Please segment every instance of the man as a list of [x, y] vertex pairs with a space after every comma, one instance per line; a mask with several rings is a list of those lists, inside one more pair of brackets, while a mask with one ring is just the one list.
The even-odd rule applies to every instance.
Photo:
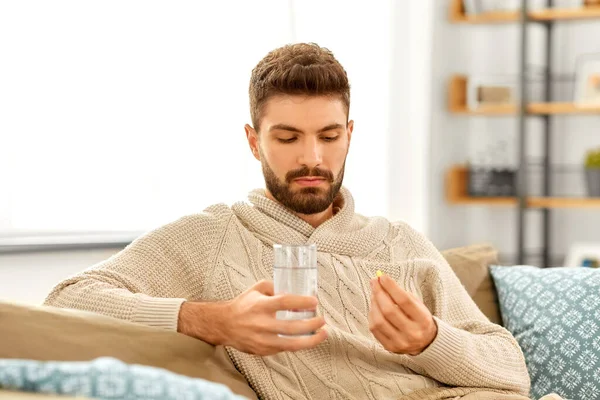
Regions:
[[[147, 234], [110, 259], [58, 285], [48, 296], [45, 304], [88, 310], [143, 324], [173, 330], [226, 348], [231, 358], [261, 399], [446, 399], [451, 398], [524, 399], [531, 385], [522, 353], [513, 337], [503, 327], [490, 323], [471, 300], [452, 270], [428, 240], [405, 224], [355, 214], [352, 194], [342, 186], [345, 162], [351, 141], [354, 121], [349, 120], [350, 88], [345, 70], [328, 50], [313, 44], [295, 44], [271, 51], [253, 70], [249, 88], [252, 125], [245, 125], [246, 136], [253, 155], [261, 163], [267, 189], [252, 191], [247, 202], [210, 206], [203, 214], [187, 216]], [[274, 243], [318, 244], [319, 292], [317, 298], [288, 295], [273, 296], [272, 271]], [[318, 317], [300, 321], [279, 321], [274, 317], [277, 310], [318, 308]], [[282, 338], [278, 334], [299, 335], [317, 331], [312, 335]], [[378, 269], [384, 272], [382, 279], [375, 278]]]

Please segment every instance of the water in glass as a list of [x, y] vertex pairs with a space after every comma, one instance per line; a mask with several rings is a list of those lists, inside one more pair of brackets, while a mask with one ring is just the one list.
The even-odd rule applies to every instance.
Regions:
[[[274, 244], [274, 290], [276, 295], [283, 293], [305, 296], [317, 296], [317, 279], [316, 244], [302, 245], [288, 245]], [[307, 319], [315, 317], [316, 312], [311, 310], [295, 310], [281, 310], [276, 313], [277, 319], [284, 320], [298, 320]]]

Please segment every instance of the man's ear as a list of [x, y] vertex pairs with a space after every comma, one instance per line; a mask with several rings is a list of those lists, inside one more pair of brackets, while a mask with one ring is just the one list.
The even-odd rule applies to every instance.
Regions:
[[347, 125], [346, 131], [347, 131], [348, 142], [348, 146], [350, 146], [354, 125], [354, 121], [352, 120], [350, 120]]
[[246, 133], [247, 140], [252, 153], [256, 159], [260, 161], [260, 154], [258, 146], [259, 146], [259, 140], [258, 135], [254, 128], [253, 128], [248, 124], [246, 124], [244, 128]]

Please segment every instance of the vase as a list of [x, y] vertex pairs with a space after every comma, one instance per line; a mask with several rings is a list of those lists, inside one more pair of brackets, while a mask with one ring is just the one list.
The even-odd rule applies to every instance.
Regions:
[[600, 197], [600, 168], [586, 168], [586, 177], [588, 193], [589, 197]]

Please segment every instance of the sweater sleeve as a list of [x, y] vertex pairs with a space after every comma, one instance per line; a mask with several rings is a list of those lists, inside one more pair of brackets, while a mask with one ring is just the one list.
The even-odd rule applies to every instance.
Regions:
[[124, 249], [110, 258], [84, 271], [57, 284], [46, 298], [44, 304], [64, 308], [71, 308], [94, 312], [140, 324], [177, 331], [178, 316], [181, 304], [186, 300], [201, 293], [205, 274], [210, 271], [216, 256], [219, 243], [224, 234], [228, 220], [225, 212], [216, 206], [212, 211], [210, 207], [203, 213], [184, 217], [139, 237]]
[[426, 271], [421, 287], [424, 303], [431, 310], [438, 327], [438, 334], [432, 343], [418, 356], [407, 356], [415, 371], [421, 374], [427, 375], [449, 386], [470, 387], [505, 390], [528, 396], [530, 388], [530, 380], [522, 351], [513, 336], [506, 329], [489, 321], [472, 300], [449, 265], [428, 239], [403, 223], [400, 227], [403, 245], [416, 270]]

